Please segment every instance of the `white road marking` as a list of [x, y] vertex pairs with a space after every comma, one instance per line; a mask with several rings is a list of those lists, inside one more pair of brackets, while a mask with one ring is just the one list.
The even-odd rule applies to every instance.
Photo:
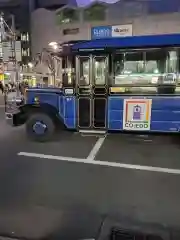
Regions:
[[67, 162], [89, 164], [102, 166], [111, 167], [128, 169], [139, 170], [147, 171], [151, 172], [155, 172], [173, 174], [180, 175], [180, 169], [175, 169], [156, 167], [149, 166], [137, 165], [127, 164], [115, 162], [102, 161], [91, 159], [84, 159], [68, 157], [58, 156], [49, 155], [33, 153], [25, 152], [20, 152], [16, 155], [23, 156], [37, 158], [43, 159], [47, 159], [63, 161]]
[[103, 137], [98, 139], [96, 143], [89, 154], [87, 158], [87, 159], [94, 160], [102, 145], [106, 137], [106, 136]]

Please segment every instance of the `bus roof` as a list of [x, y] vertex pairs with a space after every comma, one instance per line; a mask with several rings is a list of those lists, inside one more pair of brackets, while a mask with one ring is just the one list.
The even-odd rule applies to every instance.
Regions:
[[119, 38], [99, 39], [86, 41], [79, 43], [77, 43], [72, 46], [72, 50], [76, 51], [82, 49], [95, 49], [114, 48], [136, 48], [151, 47], [170, 46], [175, 46], [179, 45], [180, 47], [180, 34], [169, 34], [165, 35], [151, 35], [141, 36], [123, 37]]

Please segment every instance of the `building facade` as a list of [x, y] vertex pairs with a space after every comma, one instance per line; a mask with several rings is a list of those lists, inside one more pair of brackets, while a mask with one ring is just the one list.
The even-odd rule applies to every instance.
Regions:
[[[20, 1], [15, 0], [15, 1], [10, 0], [8, 1], [0, 1], [0, 8], [3, 13], [4, 13], [4, 18], [9, 27], [13, 29], [13, 31], [16, 31], [16, 36], [18, 44], [18, 46], [20, 42], [21, 48], [21, 58], [22, 64], [27, 64], [30, 60], [30, 39], [29, 35], [30, 25], [30, 20], [29, 5], [28, 1], [18, 0]], [[17, 54], [19, 55], [19, 51]]]
[[[54, 42], [62, 43], [64, 42], [82, 40], [90, 40], [94, 34], [99, 35], [100, 38], [102, 34], [106, 34], [105, 31], [110, 27], [114, 28], [114, 34], [121, 34], [122, 36], [130, 36], [162, 34], [176, 33], [180, 33], [180, 24], [179, 26], [180, 18], [180, 2], [176, 0], [171, 1], [167, 0], [151, 1], [122, 0], [112, 4], [94, 2], [84, 7], [76, 7], [67, 5], [53, 12], [43, 8], [35, 10], [31, 15], [32, 56], [34, 56], [42, 51], [43, 48], [48, 48], [49, 43]], [[95, 32], [92, 32], [94, 28]], [[119, 30], [122, 33], [118, 33]]]

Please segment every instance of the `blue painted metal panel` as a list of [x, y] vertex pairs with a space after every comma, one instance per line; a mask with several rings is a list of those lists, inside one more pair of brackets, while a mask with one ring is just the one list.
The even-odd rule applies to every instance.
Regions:
[[140, 47], [152, 47], [163, 46], [180, 45], [180, 34], [169, 34], [165, 35], [159, 35], [139, 36], [127, 37], [119, 38], [99, 39], [87, 41], [85, 42], [75, 44], [72, 46], [72, 50], [87, 49], [91, 49], [106, 48], [104, 47], [111, 48], [124, 48], [135, 47], [133, 48]]
[[38, 101], [41, 103], [46, 103], [52, 106], [53, 106], [58, 109], [59, 101], [59, 95], [52, 92], [41, 92], [37, 91], [33, 90], [35, 91], [27, 91], [27, 99], [26, 103], [29, 104], [34, 104], [36, 103], [35, 99], [38, 98]]
[[76, 127], [76, 98], [73, 96], [64, 96], [61, 90], [59, 89], [39, 89], [35, 88], [27, 91], [27, 104], [32, 104], [36, 103], [35, 99], [38, 98], [38, 100], [41, 104], [46, 103], [50, 105], [55, 107], [58, 110], [60, 117], [63, 121], [66, 127], [71, 129], [75, 129]]
[[[169, 96], [165, 97], [157, 96], [149, 96], [151, 97], [147, 97], [147, 99], [152, 99], [151, 114], [151, 125], [150, 130], [152, 131], [167, 132], [176, 132], [180, 130], [180, 96], [178, 97]], [[124, 97], [118, 96], [110, 96], [108, 99], [108, 129], [111, 130], [123, 130], [123, 116], [124, 100], [127, 99], [140, 99], [144, 100], [144, 97], [134, 97], [122, 96]]]
[[65, 124], [67, 128], [71, 129], [75, 129], [76, 127], [76, 97], [74, 96], [65, 96], [64, 99], [64, 124]]
[[180, 102], [179, 101], [180, 97], [176, 96], [172, 97], [151, 97], [154, 99], [153, 104], [153, 109], [156, 110], [160, 110], [164, 109], [169, 110], [175, 110], [179, 109], [180, 105]]
[[151, 121], [154, 122], [158, 120], [156, 119], [162, 119], [160, 120], [164, 122], [167, 121], [174, 121], [178, 122], [179, 121], [180, 123], [180, 112], [179, 110], [177, 111], [167, 109], [166, 111], [166, 108], [159, 110], [154, 110], [154, 105], [153, 107], [153, 113], [151, 117]]
[[63, 94], [63, 90], [59, 88], [53, 87], [49, 88], [51, 87], [44, 88], [32, 87], [33, 88], [28, 88], [28, 90], [26, 91], [31, 92], [37, 92], [48, 93], [46, 92], [51, 93]]
[[60, 96], [59, 97], [59, 114], [61, 118], [61, 120], [62, 118], [64, 122], [64, 96], [62, 95]]

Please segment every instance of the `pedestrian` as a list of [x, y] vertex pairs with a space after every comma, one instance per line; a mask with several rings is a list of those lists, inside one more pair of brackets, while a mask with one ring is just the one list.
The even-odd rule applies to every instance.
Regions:
[[0, 81], [0, 89], [2, 93], [3, 95], [4, 93], [4, 87], [2, 81]]

